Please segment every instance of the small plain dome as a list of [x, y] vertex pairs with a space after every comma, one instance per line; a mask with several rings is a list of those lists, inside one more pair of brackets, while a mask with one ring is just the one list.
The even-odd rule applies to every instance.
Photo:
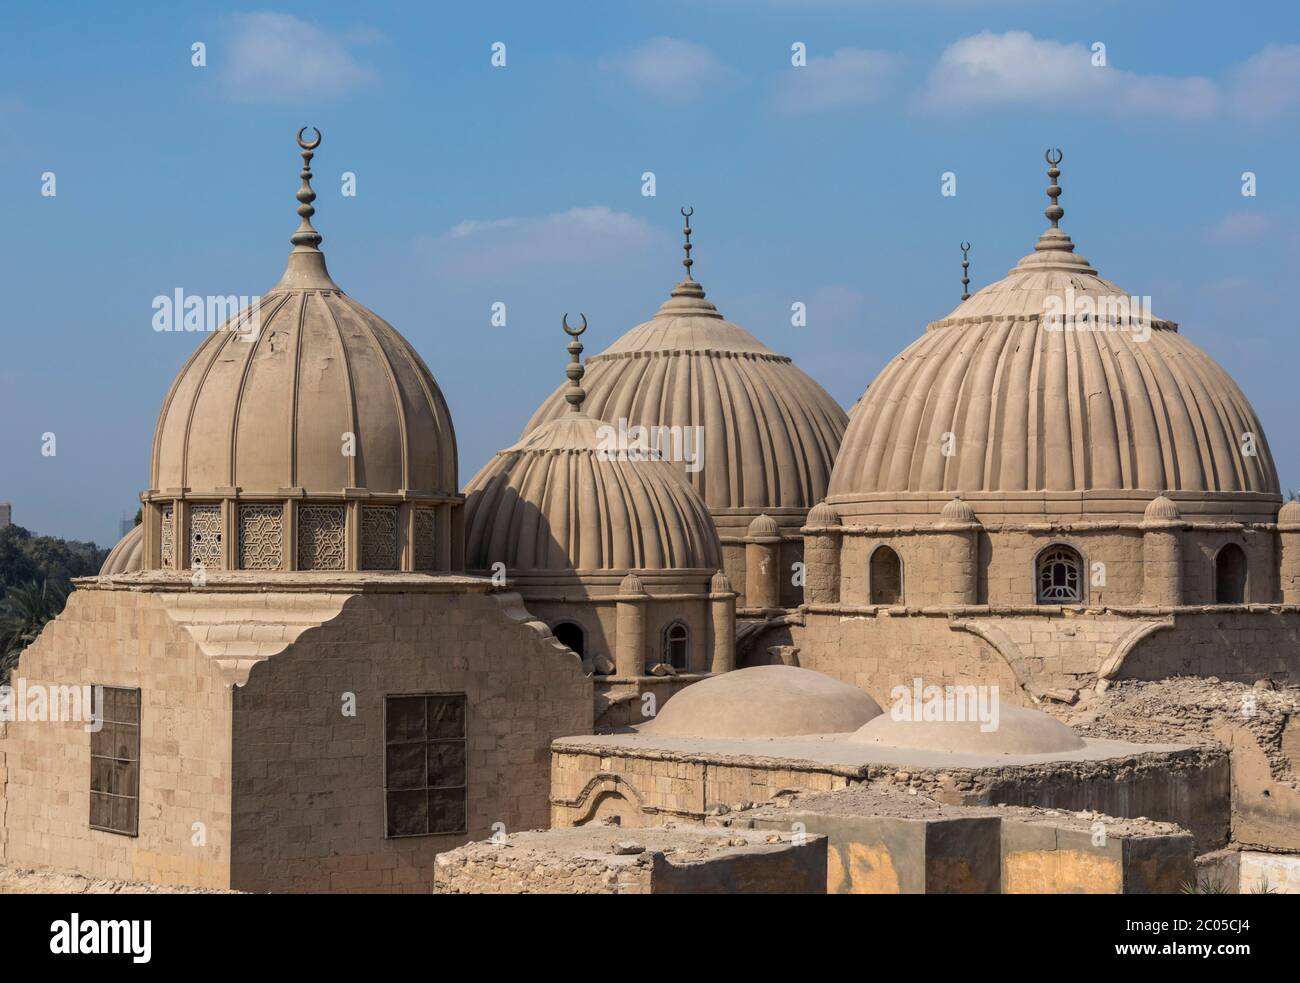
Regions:
[[783, 664], [741, 669], [715, 676], [683, 689], [664, 704], [657, 716], [640, 730], [659, 736], [712, 738], [761, 738], [853, 732], [882, 711], [877, 703], [867, 692], [817, 672]]
[[902, 749], [951, 753], [1032, 755], [1080, 750], [1085, 747], [1084, 741], [1068, 727], [1046, 713], [1034, 709], [1000, 705], [996, 730], [984, 731], [980, 721], [935, 721], [895, 719], [892, 713], [883, 713], [860, 728], [849, 738], [850, 742]]
[[109, 576], [143, 570], [144, 525], [136, 525], [112, 549], [99, 570], [99, 576]]

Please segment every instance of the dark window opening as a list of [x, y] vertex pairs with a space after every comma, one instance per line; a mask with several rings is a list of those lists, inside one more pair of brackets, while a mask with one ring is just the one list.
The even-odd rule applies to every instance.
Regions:
[[1037, 602], [1047, 604], [1079, 603], [1082, 597], [1081, 583], [1082, 560], [1076, 550], [1065, 546], [1057, 546], [1046, 550], [1039, 556], [1037, 576]]
[[90, 734], [90, 805], [89, 824], [91, 828], [131, 836], [138, 835], [141, 690], [98, 686], [100, 727]]
[[871, 554], [869, 575], [870, 583], [870, 603], [881, 605], [896, 605], [902, 603], [902, 569], [900, 557], [891, 547], [880, 546]]
[[387, 837], [402, 837], [466, 832], [467, 820], [467, 754], [466, 699], [465, 694], [426, 694], [385, 697], [385, 765], [384, 778]]
[[572, 622], [562, 622], [555, 625], [552, 630], [555, 639], [570, 648], [582, 658], [585, 654], [585, 632], [579, 624]]
[[661, 661], [670, 665], [675, 669], [684, 670], [688, 668], [689, 652], [689, 632], [687, 626], [680, 622], [674, 622], [665, 629], [663, 639], [663, 649]]
[[1230, 543], [1221, 548], [1215, 558], [1215, 599], [1217, 604], [1245, 604], [1247, 565], [1245, 553], [1238, 545]]

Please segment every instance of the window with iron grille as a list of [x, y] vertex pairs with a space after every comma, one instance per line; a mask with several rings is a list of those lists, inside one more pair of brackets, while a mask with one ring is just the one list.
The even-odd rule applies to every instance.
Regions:
[[385, 701], [385, 768], [384, 773], [386, 834], [389, 838], [466, 832], [467, 814], [467, 762], [466, 697], [463, 693], [386, 696]]
[[89, 824], [91, 828], [132, 836], [138, 834], [140, 721], [141, 703], [140, 690], [104, 686], [95, 688], [100, 691], [100, 713], [102, 726], [90, 734], [90, 807]]

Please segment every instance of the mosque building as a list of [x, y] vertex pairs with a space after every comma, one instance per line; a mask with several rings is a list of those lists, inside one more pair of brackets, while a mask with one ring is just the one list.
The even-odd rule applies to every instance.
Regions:
[[[30, 692], [97, 693], [98, 719], [0, 719], [0, 862], [131, 881], [255, 891], [427, 891], [435, 856], [483, 838], [539, 827], [708, 815], [720, 797], [838, 788], [899, 762], [897, 748], [929, 763], [975, 739], [986, 754], [1091, 756], [1120, 774], [1143, 747], [1085, 742], [1032, 706], [1103, 691], [1112, 681], [1194, 675], [1249, 681], [1300, 676], [1300, 502], [1284, 503], [1262, 426], [1232, 378], [1170, 323], [1120, 303], [1131, 296], [1098, 274], [1061, 227], [1059, 152], [1049, 155], [1049, 227], [1008, 275], [973, 294], [883, 368], [848, 416], [814, 380], [719, 312], [693, 275], [688, 210], [683, 277], [656, 314], [583, 363], [582, 326], [569, 327], [567, 381], [540, 406], [521, 434], [461, 489], [454, 422], [432, 373], [406, 339], [332, 280], [313, 224], [312, 142], [302, 131], [298, 226], [283, 277], [264, 297], [201, 342], [166, 392], [154, 436], [142, 519], [23, 654], [14, 674]], [[1005, 732], [973, 738], [900, 727], [881, 708], [914, 683], [996, 686], [1010, 704]], [[1199, 770], [1153, 785], [1176, 799], [1204, 777]], [[745, 740], [726, 752], [698, 741]]]
[[1294, 670], [1299, 650], [1300, 502], [1283, 506], [1276, 471], [1262, 427], [1245, 396], [1224, 370], [1169, 322], [1132, 307], [1130, 293], [1101, 277], [1061, 229], [1059, 152], [1049, 155], [1049, 227], [1009, 274], [972, 295], [882, 369], [857, 406], [839, 451], [825, 500], [810, 511], [804, 533], [808, 572], [804, 625], [792, 632], [803, 665], [857, 684], [878, 697], [914, 677], [1002, 679], [1004, 690], [1027, 700], [1051, 691], [1067, 697], [1100, 679], [1198, 674], [1248, 680]]

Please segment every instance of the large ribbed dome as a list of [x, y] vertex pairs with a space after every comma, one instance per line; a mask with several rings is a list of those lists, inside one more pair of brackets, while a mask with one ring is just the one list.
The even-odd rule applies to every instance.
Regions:
[[[586, 413], [611, 423], [626, 420], [628, 426], [702, 427], [705, 449], [703, 467], [686, 475], [712, 511], [809, 508], [823, 498], [848, 417], [826, 392], [787, 357], [772, 352], [743, 328], [725, 320], [688, 271], [687, 275], [651, 320], [635, 327], [588, 363]], [[557, 391], [535, 412], [524, 433], [566, 412], [561, 391]]]
[[345, 294], [329, 277], [317, 234], [304, 219], [284, 276], [263, 298], [207, 337], [182, 368], [164, 401], [153, 444], [151, 488], [188, 488], [196, 495], [234, 487], [245, 493], [278, 493], [283, 489], [301, 489], [307, 494], [342, 494], [346, 488], [385, 493], [411, 492], [456, 495], [458, 487], [456, 441], [446, 402], [427, 367], [409, 343], [380, 317]]
[[[1152, 317], [1146, 326], [1128, 322], [1114, 303], [1130, 294], [1099, 276], [1055, 222], [1006, 278], [981, 289], [888, 364], [872, 383], [854, 413], [835, 466], [828, 501], [881, 515], [936, 511], [958, 492], [980, 512], [1035, 512], [1032, 501], [1077, 502], [1079, 512], [1141, 515], [1147, 501], [1166, 489], [1182, 508], [1204, 514], [1262, 512], [1277, 508], [1278, 478], [1260, 423], [1240, 389], [1217, 363], [1179, 333], [1175, 324]], [[1061, 330], [1048, 315], [1064, 311], [1082, 320]]]
[[686, 569], [716, 571], [721, 565], [721, 548], [712, 519], [698, 496], [669, 463], [619, 451], [610, 441], [607, 426], [583, 412], [582, 368], [576, 361], [582, 346], [575, 341], [569, 374], [573, 382], [561, 392], [568, 403], [564, 415], [539, 425], [518, 443], [498, 453], [466, 487], [466, 563], [469, 570], [487, 570], [502, 562], [511, 571], [613, 571]]

